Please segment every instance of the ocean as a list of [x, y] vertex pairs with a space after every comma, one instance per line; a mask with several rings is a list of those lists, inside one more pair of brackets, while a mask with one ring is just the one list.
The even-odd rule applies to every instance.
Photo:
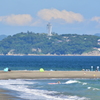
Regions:
[[[18, 97], [21, 99], [15, 99], [18, 100], [100, 100], [100, 80], [99, 78], [89, 79], [83, 79], [79, 78], [75, 79], [66, 79], [62, 78], [58, 79], [14, 79], [4, 80], [0, 80], [0, 88], [3, 89], [11, 91], [6, 93], [16, 97]], [[0, 56], [0, 70], [2, 70], [7, 67], [11, 69], [12, 70], [39, 70], [40, 68], [44, 68], [44, 70], [61, 71], [80, 71], [84, 69], [84, 70], [89, 71], [95, 71], [100, 65], [100, 57], [98, 56]], [[49, 84], [51, 83], [55, 83], [57, 82], [60, 81], [60, 84]], [[93, 66], [93, 70], [92, 68]]]
[[99, 66], [100, 64], [100, 56], [0, 56], [0, 70], [2, 70], [7, 67], [11, 69], [12, 70], [39, 70], [40, 68], [44, 68], [44, 70], [53, 70], [58, 71], [56, 70], [63, 71], [81, 71], [82, 69], [86, 69], [84, 70], [88, 69], [91, 70], [91, 66], [93, 66], [93, 70], [96, 70], [97, 66]]

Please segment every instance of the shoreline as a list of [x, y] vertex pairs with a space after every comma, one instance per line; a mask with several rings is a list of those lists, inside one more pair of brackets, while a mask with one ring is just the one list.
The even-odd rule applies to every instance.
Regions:
[[[38, 71], [10, 71], [8, 72], [0, 71], [0, 80], [15, 79], [46, 79], [57, 78], [61, 79], [59, 78], [82, 78], [80, 79], [87, 78], [92, 78], [90, 79], [96, 78], [100, 78], [100, 72], [98, 71], [99, 72], [93, 71], [46, 71], [42, 72]], [[0, 90], [0, 96], [1, 100], [15, 100], [19, 99], [18, 100], [22, 98], [20, 98], [9, 94], [9, 90], [1, 89]]]
[[100, 78], [100, 71], [46, 71], [42, 72], [38, 71], [30, 71], [27, 70], [23, 71], [7, 71], [9, 72], [0, 71], [0, 80], [11, 79], [41, 79], [46, 78], [48, 79], [53, 78]]
[[100, 56], [100, 52], [98, 55], [98, 53], [96, 54], [88, 53], [86, 54], [64, 54], [60, 55], [54, 54], [0, 54], [0, 56]]
[[0, 100], [20, 100], [20, 98], [19, 97], [15, 97], [15, 96], [9, 94], [9, 90], [1, 89], [0, 90]]

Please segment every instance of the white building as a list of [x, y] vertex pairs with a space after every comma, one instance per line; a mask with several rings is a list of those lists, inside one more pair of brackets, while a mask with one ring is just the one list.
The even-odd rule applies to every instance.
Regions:
[[48, 35], [51, 36], [52, 36], [51, 31], [52, 33], [52, 26], [49, 22], [47, 25]]

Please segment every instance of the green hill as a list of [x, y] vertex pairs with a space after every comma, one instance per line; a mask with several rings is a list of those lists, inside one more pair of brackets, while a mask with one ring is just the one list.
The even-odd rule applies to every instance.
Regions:
[[1, 41], [0, 42], [0, 54], [5, 54], [3, 55], [10, 54], [26, 54], [24, 55], [31, 54], [55, 54], [59, 55], [72, 54], [81, 54], [89, 52], [94, 50], [98, 50], [100, 48], [100, 44], [99, 41], [100, 37], [92, 35], [85, 35], [69, 34], [62, 34], [60, 35], [56, 34], [52, 34], [52, 36], [48, 36], [47, 34], [43, 33], [37, 33], [29, 32], [25, 33], [21, 32], [21, 33], [16, 34], [12, 36], [9, 36], [5, 38]]

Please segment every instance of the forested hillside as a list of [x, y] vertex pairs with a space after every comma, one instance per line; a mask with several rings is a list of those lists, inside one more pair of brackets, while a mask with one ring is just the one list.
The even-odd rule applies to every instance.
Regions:
[[54, 34], [51, 35], [53, 36], [48, 36], [48, 34], [42, 33], [37, 33], [29, 32], [25, 33], [21, 32], [21, 33], [16, 34], [12, 36], [9, 36], [4, 39], [1, 41], [0, 42], [0, 54], [27, 54], [25, 55], [30, 54], [55, 54], [59, 55], [66, 54], [80, 54], [88, 52], [95, 50], [99, 50], [100, 46], [100, 37], [92, 35], [85, 35], [69, 34], [63, 34], [59, 35], [54, 33]]

